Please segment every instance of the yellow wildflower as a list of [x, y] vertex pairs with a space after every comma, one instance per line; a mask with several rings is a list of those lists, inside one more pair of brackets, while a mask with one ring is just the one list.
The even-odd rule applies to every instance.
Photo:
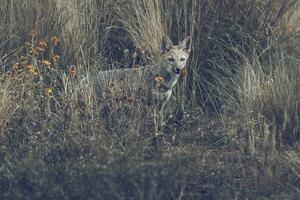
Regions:
[[37, 31], [36, 30], [32, 30], [30, 33], [31, 36], [33, 37], [37, 35]]
[[38, 41], [37, 45], [40, 47], [45, 47], [43, 48], [47, 47], [48, 44], [47, 43], [45, 40], [42, 40]]
[[160, 75], [156, 75], [155, 80], [158, 82], [160, 82], [164, 80], [164, 78]]
[[47, 60], [42, 60], [42, 63], [45, 65], [50, 66], [51, 64], [51, 62]]
[[38, 53], [35, 49], [32, 49], [28, 52], [33, 55], [38, 55]]
[[45, 93], [48, 97], [49, 96], [53, 95], [53, 87], [48, 87], [45, 89]]
[[55, 55], [51, 58], [55, 61], [58, 61], [60, 57], [59, 55]]
[[33, 76], [34, 74], [34, 76], [38, 74], [36, 67], [35, 68], [33, 64], [29, 64], [27, 65], [27, 69]]

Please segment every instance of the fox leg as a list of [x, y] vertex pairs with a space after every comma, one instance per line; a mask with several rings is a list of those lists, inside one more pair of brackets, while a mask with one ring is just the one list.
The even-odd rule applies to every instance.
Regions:
[[164, 125], [165, 125], [164, 118], [164, 108], [167, 101], [166, 101], [162, 102], [162, 103], [158, 111], [158, 128], [162, 130]]
[[153, 111], [153, 116], [154, 124], [155, 136], [158, 135], [158, 117], [157, 108], [158, 107], [154, 106]]
[[159, 107], [156, 107], [153, 109], [153, 113], [154, 125], [156, 137], [158, 135], [162, 135], [163, 133], [163, 128], [162, 130], [164, 123], [163, 110], [159, 109]]
[[153, 140], [153, 144], [155, 147], [159, 147], [163, 142], [164, 144], [164, 137], [162, 128], [163, 118], [163, 109], [165, 105], [165, 100], [164, 102], [161, 98], [157, 98], [154, 106], [153, 107], [153, 114], [154, 126], [155, 130]]
[[165, 106], [169, 99], [171, 95], [172, 90], [169, 90], [167, 93], [167, 94], [163, 100], [161, 100], [159, 108], [159, 117], [158, 122], [159, 122], [158, 124], [160, 129], [162, 129], [165, 124], [164, 115], [164, 110]]
[[164, 142], [164, 138], [161, 128], [161, 122], [160, 115], [161, 113], [159, 109], [159, 106], [155, 105], [157, 106], [154, 106], [153, 112], [154, 126], [155, 130], [153, 138], [153, 145], [155, 148], [159, 148]]
[[165, 106], [169, 99], [171, 95], [172, 90], [167, 91], [169, 92], [163, 94], [162, 96], [158, 96], [156, 103], [154, 106], [153, 113], [154, 111], [154, 125], [155, 129], [154, 144], [157, 145], [164, 142], [163, 128], [164, 124], [164, 110]]

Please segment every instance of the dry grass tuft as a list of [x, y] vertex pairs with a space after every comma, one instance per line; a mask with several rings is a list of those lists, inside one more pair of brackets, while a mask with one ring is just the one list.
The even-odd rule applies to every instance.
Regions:
[[252, 63], [246, 63], [241, 74], [241, 80], [237, 83], [238, 87], [238, 94], [240, 97], [241, 112], [251, 113], [252, 112], [260, 114], [266, 118], [270, 122], [272, 122], [274, 128], [281, 139], [287, 140], [292, 143], [297, 138], [299, 138], [299, 116], [300, 118], [299, 107], [300, 103], [299, 99], [300, 95], [299, 80], [300, 72], [299, 67], [299, 60], [290, 57], [286, 58], [283, 57], [282, 52], [277, 55], [272, 55], [273, 59], [269, 65], [261, 63], [261, 62], [257, 56]]
[[163, 38], [166, 34], [165, 31], [165, 27], [163, 26], [163, 22], [161, 6], [162, 6], [161, 2], [156, 0], [144, 0], [140, 1], [136, 0], [131, 0], [127, 2], [120, 2], [117, 6], [116, 12], [120, 21], [122, 25], [129, 35], [134, 43], [138, 51], [145, 55], [145, 53], [151, 58], [151, 62], [155, 62], [155, 59], [159, 58], [160, 54], [160, 45]]

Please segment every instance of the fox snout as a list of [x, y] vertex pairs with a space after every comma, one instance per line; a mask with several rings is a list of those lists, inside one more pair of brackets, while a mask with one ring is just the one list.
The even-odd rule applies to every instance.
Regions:
[[179, 73], [181, 69], [182, 71], [183, 67], [184, 69], [186, 65], [186, 58], [182, 57], [184, 58], [180, 58], [179, 56], [179, 59], [174, 59], [174, 61], [170, 63], [171, 66], [174, 71], [174, 72]]

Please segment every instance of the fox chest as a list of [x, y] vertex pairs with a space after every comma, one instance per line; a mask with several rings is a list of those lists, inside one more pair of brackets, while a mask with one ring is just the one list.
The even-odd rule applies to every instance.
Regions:
[[152, 97], [159, 101], [164, 101], [169, 99], [172, 93], [172, 89], [170, 89], [162, 91], [156, 88], [157, 89], [152, 89], [151, 92]]
[[164, 101], [169, 99], [172, 93], [173, 88], [177, 82], [177, 79], [169, 79], [168, 77], [164, 77], [160, 79], [156, 77], [152, 77], [154, 78], [151, 81], [151, 92], [152, 96], [158, 100], [160, 100]]

